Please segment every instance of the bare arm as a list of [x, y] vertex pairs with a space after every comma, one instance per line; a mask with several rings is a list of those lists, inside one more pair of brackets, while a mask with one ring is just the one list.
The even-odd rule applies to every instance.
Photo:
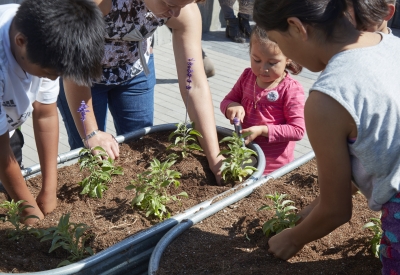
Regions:
[[93, 0], [98, 6], [102, 12], [104, 14], [102, 15], [106, 15], [110, 12], [112, 5], [112, 0]]
[[[8, 131], [0, 136], [0, 179], [3, 185], [7, 192], [14, 201], [24, 200], [25, 201], [24, 205], [30, 205], [35, 208], [27, 208], [24, 212], [24, 216], [31, 215], [35, 215], [41, 219], [43, 219], [44, 215], [39, 208], [33, 196], [30, 192], [21, 173], [19, 165], [14, 155], [10, 146], [9, 132]], [[36, 220], [30, 219], [25, 222], [28, 224], [32, 223]]]
[[328, 96], [318, 92], [312, 92], [307, 101], [305, 109], [306, 124], [309, 138], [316, 155], [318, 172], [318, 176], [320, 187], [320, 197], [307, 217], [298, 225], [292, 229], [285, 230], [270, 239], [269, 243], [270, 247], [270, 252], [283, 259], [288, 259], [293, 256], [307, 243], [320, 238], [328, 234], [336, 228], [348, 221], [351, 217], [352, 209], [352, 200], [351, 167], [349, 154], [347, 146], [347, 138], [354, 130], [355, 126], [353, 120], [346, 110], [333, 99]]
[[42, 188], [37, 198], [37, 202], [40, 208], [45, 215], [53, 211], [56, 206], [57, 170], [58, 143], [59, 141], [59, 129], [57, 107], [56, 103], [48, 104], [43, 104], [37, 101], [33, 103], [34, 110], [32, 114], [35, 139], [38, 152], [41, 169], [43, 177]]
[[[221, 165], [222, 157], [217, 155], [220, 153], [216, 129], [212, 99], [211, 94], [203, 67], [201, 47], [201, 16], [197, 4], [192, 3], [184, 7], [178, 17], [174, 17], [169, 20], [167, 24], [173, 31], [173, 45], [180, 89], [182, 98], [187, 106], [188, 111], [190, 118], [195, 124], [196, 129], [204, 136], [200, 139], [200, 143], [207, 157], [211, 169], [219, 182], [221, 180], [219, 169]], [[187, 61], [190, 57], [196, 59], [193, 65], [192, 88], [189, 94], [188, 102], [186, 104], [186, 98], [187, 94], [186, 87], [186, 81]]]
[[[65, 93], [71, 113], [74, 119], [75, 124], [80, 135], [82, 139], [83, 138], [90, 133], [98, 129], [98, 128], [92, 105], [92, 98], [91, 91], [90, 87], [84, 86], [80, 86], [68, 79], [64, 79], [63, 81]], [[118, 145], [110, 134], [104, 132], [100, 132], [89, 139], [89, 147], [92, 148], [96, 146], [100, 146], [106, 150], [109, 156], [113, 159], [117, 158], [119, 155], [119, 149]], [[77, 111], [82, 101], [84, 101], [89, 106], [88, 110], [90, 111], [86, 115], [86, 119], [84, 122], [85, 130], [80, 119], [80, 115]], [[84, 133], [86, 128], [86, 134]]]

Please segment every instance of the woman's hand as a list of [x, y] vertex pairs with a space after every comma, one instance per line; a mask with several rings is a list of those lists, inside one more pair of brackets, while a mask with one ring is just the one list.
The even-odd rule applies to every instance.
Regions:
[[226, 110], [225, 114], [228, 119], [229, 119], [231, 124], [233, 124], [233, 120], [236, 116], [243, 124], [243, 120], [245, 116], [245, 111], [243, 107], [240, 103], [234, 102], [233, 102], [229, 104], [227, 109]]
[[[101, 146], [107, 153], [110, 158], [113, 159], [117, 159], [119, 156], [119, 147], [118, 143], [114, 137], [114, 136], [110, 134], [105, 132], [99, 131], [98, 133], [85, 142], [85, 145], [89, 147], [89, 148], [93, 148], [97, 146]], [[94, 150], [91, 152], [95, 155], [98, 153]]]

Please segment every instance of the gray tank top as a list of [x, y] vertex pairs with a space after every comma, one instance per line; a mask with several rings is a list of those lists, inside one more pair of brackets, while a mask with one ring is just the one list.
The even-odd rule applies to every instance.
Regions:
[[357, 140], [353, 143], [348, 145], [351, 157], [352, 173], [355, 181], [361, 192], [367, 197], [369, 207], [373, 210], [377, 211], [395, 194], [399, 192], [400, 180], [400, 39], [394, 36], [382, 34], [382, 40], [378, 45], [370, 47], [349, 50], [339, 53], [332, 57], [327, 66], [313, 86], [309, 91], [317, 91], [327, 94], [336, 100], [347, 110], [354, 120], [357, 126], [358, 132]]

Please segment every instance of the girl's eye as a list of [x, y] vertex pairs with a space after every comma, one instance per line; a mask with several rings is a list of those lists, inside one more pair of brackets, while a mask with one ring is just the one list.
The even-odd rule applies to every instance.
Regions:
[[254, 62], [258, 63], [262, 61], [261, 60], [257, 60], [253, 58]]
[[278, 63], [268, 63], [272, 66], [273, 66], [277, 64]]

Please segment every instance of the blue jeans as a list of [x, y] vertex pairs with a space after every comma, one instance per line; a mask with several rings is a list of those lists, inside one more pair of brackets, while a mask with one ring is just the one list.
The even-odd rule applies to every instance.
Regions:
[[[93, 107], [99, 130], [105, 131], [107, 118], [107, 109], [108, 107], [112, 115], [117, 135], [128, 133], [141, 128], [153, 125], [154, 111], [154, 87], [156, 83], [155, 71], [153, 54], [151, 54], [148, 65], [150, 73], [147, 77], [143, 72], [136, 76], [132, 79], [117, 85], [113, 85], [95, 84], [91, 90]], [[60, 91], [57, 102], [57, 105], [61, 114], [67, 131], [69, 144], [72, 150], [83, 146], [82, 140], [77, 130], [67, 102], [63, 85], [62, 80], [60, 80]]]

